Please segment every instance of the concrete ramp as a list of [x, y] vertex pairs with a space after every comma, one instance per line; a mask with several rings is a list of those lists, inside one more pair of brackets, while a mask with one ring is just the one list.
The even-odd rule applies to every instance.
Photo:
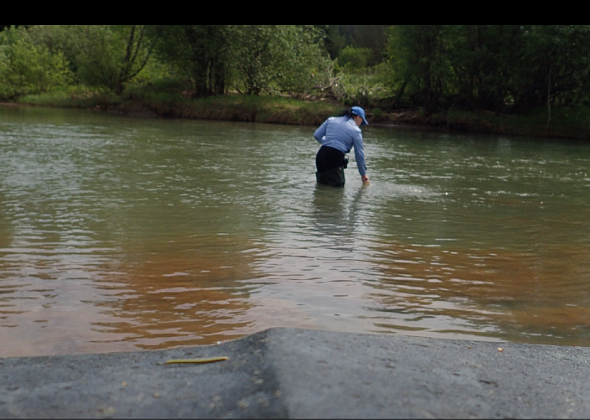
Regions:
[[[367, 335], [286, 328], [277, 328], [218, 345], [157, 351], [0, 359], [0, 418], [471, 418], [547, 418], [590, 417], [590, 348], [431, 339], [405, 336]], [[206, 364], [163, 364], [170, 359], [201, 358], [227, 355], [229, 360]]]

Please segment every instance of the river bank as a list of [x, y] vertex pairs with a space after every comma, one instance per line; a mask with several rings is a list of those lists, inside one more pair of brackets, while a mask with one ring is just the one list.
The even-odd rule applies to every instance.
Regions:
[[[338, 114], [345, 106], [332, 100], [300, 100], [286, 97], [227, 95], [193, 99], [188, 92], [164, 87], [146, 86], [139, 88], [130, 88], [122, 97], [106, 91], [91, 91], [80, 88], [53, 91], [38, 95], [28, 95], [11, 104], [38, 106], [89, 109], [120, 115], [154, 118], [177, 118], [317, 126], [330, 116]], [[540, 108], [519, 114], [503, 114], [486, 111], [451, 110], [427, 115], [422, 109], [384, 110], [377, 107], [366, 107], [368, 121], [373, 124], [406, 126], [453, 131], [563, 139], [590, 140], [590, 110], [584, 107], [547, 109]]]
[[[287, 328], [279, 328], [264, 331], [236, 340], [216, 345], [153, 351], [0, 359], [0, 378], [5, 391], [0, 394], [0, 418], [333, 418], [586, 418], [590, 413], [590, 403], [587, 397], [590, 387], [586, 372], [590, 355], [590, 349], [581, 347], [497, 343], [383, 335], [354, 334]], [[165, 364], [172, 359], [214, 358], [220, 356], [228, 358], [214, 363]]]

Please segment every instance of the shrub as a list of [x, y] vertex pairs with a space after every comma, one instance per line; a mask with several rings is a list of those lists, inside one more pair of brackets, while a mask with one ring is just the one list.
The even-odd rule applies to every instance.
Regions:
[[27, 94], [45, 92], [52, 87], [66, 84], [71, 80], [71, 76], [67, 61], [61, 53], [52, 54], [45, 45], [38, 45], [34, 43], [26, 29], [21, 27], [7, 30], [0, 33], [0, 97], [8, 99]]
[[373, 53], [371, 49], [367, 48], [359, 48], [351, 46], [346, 46], [341, 52], [337, 60], [340, 66], [354, 70], [359, 70], [368, 67], [373, 59]]

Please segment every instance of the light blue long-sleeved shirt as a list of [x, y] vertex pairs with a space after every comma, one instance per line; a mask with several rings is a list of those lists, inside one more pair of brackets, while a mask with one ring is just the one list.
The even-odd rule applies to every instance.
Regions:
[[341, 117], [329, 117], [314, 133], [314, 137], [321, 145], [331, 147], [341, 151], [347, 154], [354, 147], [355, 158], [360, 175], [364, 176], [367, 171], [364, 155], [363, 141], [361, 129], [357, 125], [353, 119], [345, 116]]

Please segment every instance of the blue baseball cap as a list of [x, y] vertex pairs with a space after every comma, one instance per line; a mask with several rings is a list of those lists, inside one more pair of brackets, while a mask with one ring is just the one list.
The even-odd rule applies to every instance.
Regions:
[[368, 125], [368, 123], [366, 120], [365, 116], [365, 112], [363, 108], [357, 106], [353, 106], [351, 109], [351, 110], [354, 116], [355, 115], [362, 117], [363, 123], [361, 123], [361, 127], [363, 125]]

